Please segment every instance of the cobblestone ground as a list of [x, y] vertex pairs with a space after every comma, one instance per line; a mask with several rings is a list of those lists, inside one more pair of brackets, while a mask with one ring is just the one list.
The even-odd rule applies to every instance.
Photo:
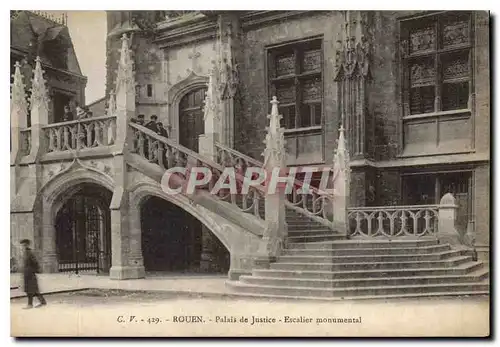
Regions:
[[489, 332], [489, 301], [487, 297], [408, 300], [323, 302], [257, 299], [204, 298], [196, 295], [180, 296], [164, 293], [130, 292], [115, 290], [89, 290], [77, 292], [47, 296], [49, 305], [39, 308], [24, 310], [26, 298], [11, 300], [11, 336], [487, 336]]

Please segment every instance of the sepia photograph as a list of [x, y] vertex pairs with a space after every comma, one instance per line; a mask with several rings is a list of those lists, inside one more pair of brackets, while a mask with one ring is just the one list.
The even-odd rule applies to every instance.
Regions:
[[359, 10], [348, 10], [10, 10], [10, 337], [489, 337], [492, 243], [490, 157], [491, 13], [487, 10]]

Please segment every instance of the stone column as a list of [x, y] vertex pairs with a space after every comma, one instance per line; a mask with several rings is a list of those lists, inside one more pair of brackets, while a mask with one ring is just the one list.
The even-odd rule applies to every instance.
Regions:
[[218, 89], [216, 87], [217, 73], [217, 67], [215, 63], [213, 63], [210, 73], [208, 87], [205, 99], [204, 114], [204, 134], [199, 135], [199, 153], [215, 161], [217, 156], [215, 144], [220, 138], [221, 101]]
[[[124, 33], [122, 40], [121, 54], [117, 72], [116, 91], [116, 132], [115, 153], [113, 166], [115, 187], [111, 204], [112, 264], [110, 271], [110, 278], [115, 279], [143, 278], [145, 274], [141, 246], [141, 238], [140, 215], [137, 208], [131, 208], [129, 199], [126, 157], [132, 144], [133, 138], [132, 132], [128, 125], [130, 121], [135, 115], [135, 83], [128, 37]], [[111, 105], [111, 113], [113, 105]]]
[[49, 99], [43, 76], [44, 71], [42, 70], [40, 57], [37, 57], [33, 77], [31, 97], [31, 149], [28, 161], [33, 163], [45, 149], [45, 136], [42, 127], [48, 124], [48, 114], [49, 108], [48, 103]]
[[456, 220], [456, 216], [458, 208], [455, 199], [451, 193], [447, 193], [441, 198], [439, 207], [438, 236], [440, 243], [448, 243], [454, 246], [461, 245], [460, 235], [455, 226]]
[[11, 165], [15, 165], [22, 149], [22, 140], [20, 130], [27, 127], [28, 107], [25, 90], [25, 86], [23, 82], [23, 77], [20, 68], [20, 63], [16, 61], [15, 66], [14, 81], [12, 85], [11, 98]]
[[335, 180], [333, 186], [334, 191], [333, 212], [333, 220], [335, 229], [347, 235], [347, 209], [349, 200], [350, 180], [349, 155], [344, 134], [344, 130], [343, 123], [339, 130], [338, 146], [334, 158], [334, 163], [333, 168]]
[[128, 125], [135, 115], [136, 111], [135, 81], [133, 69], [133, 65], [128, 37], [124, 33], [122, 40], [121, 54], [117, 72], [116, 89], [116, 129], [115, 152], [121, 154], [128, 152], [133, 145], [131, 141], [133, 141], [133, 134]]
[[42, 231], [41, 243], [37, 248], [41, 250], [41, 265], [43, 273], [54, 273], [58, 272], [58, 265], [56, 245], [55, 215], [56, 211], [53, 211], [53, 207], [44, 199], [43, 201], [36, 204], [33, 214], [34, 220], [34, 225], [41, 225], [41, 233]]
[[267, 173], [268, 177], [271, 176], [266, 187], [268, 190], [265, 199], [265, 221], [267, 225], [263, 237], [263, 245], [265, 249], [260, 251], [259, 256], [256, 260], [256, 265], [260, 267], [268, 267], [269, 263], [275, 261], [276, 257], [280, 254], [287, 236], [287, 226], [285, 218], [285, 186], [282, 184], [276, 184], [278, 180], [278, 173], [281, 173], [286, 167], [286, 161], [284, 133], [284, 129], [280, 127], [280, 120], [282, 116], [278, 114], [278, 100], [273, 96], [271, 113], [268, 117], [270, 121], [265, 141], [266, 147], [264, 154], [264, 167]]

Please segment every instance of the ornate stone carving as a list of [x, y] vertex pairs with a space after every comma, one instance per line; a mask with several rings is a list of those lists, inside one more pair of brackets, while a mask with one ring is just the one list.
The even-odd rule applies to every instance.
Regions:
[[367, 19], [367, 14], [360, 11], [354, 14], [347, 10], [344, 14], [344, 23], [340, 25], [340, 29], [337, 36], [336, 67], [335, 81], [350, 77], [353, 75], [359, 75], [368, 76], [369, 72], [371, 53], [371, 48], [368, 30]]
[[436, 36], [435, 31], [433, 27], [427, 27], [425, 28], [417, 29], [410, 32], [410, 53], [421, 51], [425, 51], [435, 49], [436, 41]]
[[233, 98], [237, 92], [239, 81], [239, 76], [238, 65], [232, 51], [232, 42], [234, 33], [231, 22], [224, 26], [223, 20], [219, 18], [219, 24], [216, 43], [216, 59], [217, 69], [216, 78], [217, 82], [216, 84], [219, 88], [221, 92], [222, 98]]
[[469, 21], [459, 21], [457, 22], [450, 23], [444, 26], [443, 31], [443, 45], [446, 46], [458, 45], [465, 44], [469, 43]]
[[37, 56], [36, 61], [32, 83], [31, 97], [30, 102], [31, 108], [39, 107], [43, 107], [44, 109], [48, 110], [48, 102], [49, 104], [48, 92], [45, 84], [45, 80], [43, 76], [44, 72], [41, 67], [41, 62], [40, 57]]
[[131, 53], [129, 45], [129, 40], [126, 34], [123, 34], [122, 39], [122, 44], [120, 54], [120, 58], [118, 62], [118, 66], [116, 86], [116, 93], [118, 94], [121, 90], [121, 89], [127, 92], [135, 94], [135, 84], [133, 68], [133, 62], [131, 58]]
[[14, 80], [11, 89], [11, 113], [15, 113], [15, 118], [16, 116], [18, 123], [21, 119], [26, 120], [28, 115], [28, 105], [26, 97], [25, 86], [23, 82], [23, 76], [20, 70], [21, 66], [19, 62], [15, 62], [15, 71], [13, 76]]
[[276, 167], [281, 168], [286, 166], [286, 157], [285, 146], [284, 131], [285, 129], [280, 127], [280, 122], [282, 117], [278, 112], [278, 106], [279, 102], [275, 96], [270, 103], [272, 104], [271, 114], [266, 117], [270, 120], [269, 126], [266, 128], [267, 132], [264, 142], [266, 147], [263, 153], [264, 158], [264, 162], [263, 166], [267, 169], [271, 170]]
[[430, 59], [421, 60], [416, 62], [412, 64], [410, 68], [410, 72], [411, 86], [413, 87], [425, 85], [434, 84], [436, 76], [436, 71], [434, 65], [434, 60]]
[[453, 60], [444, 63], [443, 74], [444, 79], [450, 79], [463, 77], [467, 77], [469, 74], [469, 62], [467, 57], [456, 56]]

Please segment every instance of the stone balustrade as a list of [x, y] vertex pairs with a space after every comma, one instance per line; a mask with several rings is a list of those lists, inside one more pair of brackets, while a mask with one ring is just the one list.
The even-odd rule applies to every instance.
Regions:
[[[292, 209], [317, 221], [334, 229], [333, 209], [332, 209], [334, 198], [331, 192], [324, 191], [309, 185], [306, 189], [302, 189], [305, 183], [299, 180], [295, 180], [290, 193], [286, 195], [286, 199], [285, 204], [287, 208]], [[217, 162], [225, 167], [234, 167], [243, 175], [245, 175], [245, 170], [249, 167], [263, 167], [263, 163], [255, 159], [245, 155], [233, 149], [227, 147], [219, 143], [215, 144], [217, 156]], [[332, 172], [330, 171], [329, 181], [331, 179]]]
[[457, 212], [458, 208], [455, 198], [451, 193], [447, 193], [441, 199], [439, 204], [429, 205], [397, 206], [363, 207], [348, 208], [348, 235], [352, 237], [358, 236], [369, 238], [377, 237], [390, 238], [409, 236], [414, 238], [427, 237], [431, 237], [439, 239], [442, 243], [449, 243], [453, 245], [464, 245], [465, 231], [459, 231], [456, 227]]
[[109, 146], [115, 144], [116, 134], [116, 117], [104, 116], [51, 124], [47, 125], [42, 128], [45, 134], [47, 141], [46, 151], [49, 153], [55, 152], [59, 152]]
[[382, 237], [391, 238], [405, 236], [423, 237], [424, 236], [437, 236], [438, 230], [439, 211], [440, 205], [434, 205], [395, 206], [365, 207], [348, 208], [348, 233], [350, 236], [373, 237]]
[[[166, 170], [176, 167], [186, 168], [199, 167], [208, 168], [212, 173], [212, 179], [202, 189], [212, 191], [217, 181], [223, 173], [225, 167], [169, 139], [159, 135], [144, 127], [134, 123], [129, 123], [129, 127], [132, 131], [132, 152], [142, 157]], [[220, 200], [228, 202], [236, 206], [243, 212], [249, 213], [262, 220], [262, 217], [259, 213], [259, 206], [263, 206], [264, 200], [264, 191], [259, 187], [249, 187], [248, 192], [242, 193], [240, 188], [244, 177], [236, 172], [236, 179], [238, 187], [238, 194], [232, 194], [226, 189], [221, 189], [215, 196]]]

